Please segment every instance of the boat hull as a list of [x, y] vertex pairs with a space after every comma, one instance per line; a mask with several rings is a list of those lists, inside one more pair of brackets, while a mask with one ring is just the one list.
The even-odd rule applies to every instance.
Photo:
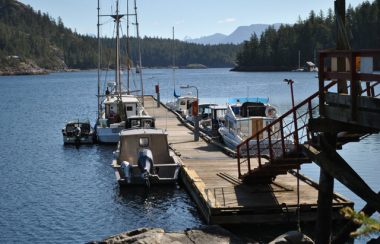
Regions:
[[119, 185], [125, 187], [139, 185], [146, 185], [173, 184], [177, 182], [180, 168], [180, 165], [177, 161], [173, 164], [155, 164], [154, 167], [156, 173], [149, 176], [149, 183], [144, 179], [143, 174], [136, 164], [131, 166], [130, 173], [130, 177], [126, 178], [123, 169], [118, 165], [115, 159], [112, 164], [114, 170], [115, 176]]
[[[247, 147], [240, 147], [240, 156], [247, 156], [249, 150], [249, 155], [253, 156], [258, 154], [260, 148], [260, 155], [270, 155], [270, 147], [274, 157], [280, 157], [284, 151], [287, 152], [291, 151], [293, 147], [293, 143], [291, 141], [287, 140], [284, 141], [285, 148], [283, 151], [281, 140], [279, 139], [272, 138], [271, 143], [271, 147], [269, 145], [269, 140], [260, 140], [258, 146], [257, 140], [253, 140], [249, 141], [249, 148], [247, 151]], [[236, 151], [239, 144], [243, 142], [243, 140], [232, 133], [229, 132], [224, 128], [219, 130], [221, 136], [225, 145], [231, 149]]]
[[97, 141], [100, 143], [112, 144], [116, 144], [119, 140], [119, 133], [124, 129], [122, 128], [108, 128], [110, 127], [105, 128], [101, 127], [97, 127], [96, 131], [97, 133]]
[[64, 144], [92, 144], [94, 143], [93, 136], [91, 135], [87, 136], [83, 136], [79, 137], [73, 136], [63, 136], [63, 140]]

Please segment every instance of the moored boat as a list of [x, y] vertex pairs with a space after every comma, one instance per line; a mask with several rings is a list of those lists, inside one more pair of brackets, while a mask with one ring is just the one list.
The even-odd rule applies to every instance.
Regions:
[[64, 144], [92, 144], [94, 140], [94, 131], [88, 119], [75, 119], [77, 120], [72, 120], [68, 121], [62, 129], [63, 140]]
[[[218, 130], [226, 146], [236, 151], [236, 147], [247, 138], [253, 135], [274, 121], [278, 118], [277, 109], [269, 103], [269, 99], [265, 98], [238, 98], [234, 99], [230, 99], [229, 104], [227, 107], [224, 124]], [[267, 132], [261, 134], [259, 140], [251, 140], [249, 145], [250, 151], [255, 152], [259, 146], [262, 155], [266, 154], [269, 155], [269, 143], [271, 143], [276, 156], [280, 153], [281, 146], [279, 142], [280, 138], [280, 125], [275, 123], [271, 136], [271, 141], [269, 142]], [[247, 151], [246, 147], [242, 147], [240, 154], [247, 154]], [[287, 145], [293, 144], [288, 140], [284, 142]], [[278, 150], [273, 145], [278, 145]]]
[[163, 130], [159, 129], [145, 128], [140, 129], [131, 129], [123, 130], [120, 134], [120, 140], [118, 144], [117, 149], [114, 153], [115, 157], [112, 162], [112, 166], [114, 169], [116, 178], [120, 186], [133, 185], [142, 185], [149, 186], [152, 184], [176, 183], [180, 167], [179, 159], [169, 147], [167, 138], [168, 134]]
[[[137, 19], [136, 0], [134, 5], [135, 13], [133, 14], [123, 14], [119, 12], [119, 1], [116, 0], [116, 7], [114, 13], [107, 15], [100, 14], [100, 9], [98, 5], [98, 42], [99, 47], [98, 80], [98, 112], [97, 121], [95, 127], [98, 143], [117, 143], [119, 140], [119, 134], [123, 129], [128, 128], [126, 124], [127, 119], [132, 116], [145, 116], [146, 114], [143, 107], [144, 103], [143, 83], [142, 78], [140, 47], [140, 42]], [[123, 85], [122, 78], [123, 71], [121, 70], [120, 37], [121, 22], [123, 18], [127, 18], [126, 22], [129, 26], [129, 17], [134, 15], [137, 35], [139, 57], [138, 58], [139, 75], [141, 92], [141, 101], [134, 95], [131, 93], [139, 91], [130, 91], [130, 83], [132, 79], [132, 74], [131, 70], [132, 62], [132, 57], [130, 57], [130, 50], [128, 49], [126, 54], [127, 58], [127, 73], [126, 71], [127, 86], [125, 89]], [[101, 92], [100, 75], [101, 65], [101, 57], [99, 29], [100, 17], [109, 17], [114, 20], [115, 26], [115, 70], [114, 81], [107, 81], [106, 86], [106, 91]], [[129, 31], [126, 40], [126, 44], [129, 48]], [[129, 4], [127, 0], [127, 5]], [[128, 13], [129, 6], [127, 10]]]
[[190, 94], [186, 94], [178, 97], [173, 102], [169, 102], [166, 104], [168, 108], [176, 112], [182, 116], [184, 118], [185, 118], [191, 114], [191, 106], [194, 101], [197, 101], [197, 97]]

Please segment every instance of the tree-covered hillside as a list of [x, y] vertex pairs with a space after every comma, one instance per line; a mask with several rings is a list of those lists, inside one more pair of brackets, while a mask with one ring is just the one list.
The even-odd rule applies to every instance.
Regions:
[[[98, 52], [97, 45], [97, 38], [92, 36], [78, 34], [65, 27], [60, 18], [56, 20], [51, 17], [47, 14], [39, 11], [35, 11], [29, 6], [27, 6], [15, 0], [0, 0], [0, 72], [5, 73], [23, 66], [37, 69], [39, 68], [55, 70], [70, 68], [75, 69], [82, 69], [97, 68], [97, 62]], [[236, 55], [240, 47], [232, 44], [217, 45], [213, 46], [207, 45], [201, 45], [183, 42], [177, 40], [175, 44], [176, 50], [176, 65], [180, 66], [184, 66], [195, 63], [200, 63], [209, 67], [233, 67]], [[154, 66], [168, 66], [172, 64], [172, 40], [155, 38], [144, 37], [141, 42], [142, 46], [142, 58], [143, 66], [151, 67]], [[114, 45], [115, 41], [111, 38], [101, 40], [102, 46], [102, 63], [112, 66], [114, 62]], [[136, 57], [135, 51], [136, 41], [135, 39], [131, 41], [131, 56]], [[122, 41], [122, 57], [126, 57], [126, 43], [125, 38]]]
[[[269, 28], [259, 37], [253, 35], [250, 40], [245, 42], [237, 56], [237, 70], [290, 70], [298, 67], [298, 53], [300, 50], [301, 56], [301, 65], [307, 61], [314, 61], [315, 56], [317, 59], [318, 50], [331, 48], [335, 48], [336, 39], [335, 34], [335, 17], [331, 8], [326, 15], [321, 10], [318, 15], [312, 10], [307, 20], [300, 20], [294, 25], [282, 25], [277, 31], [273, 28]], [[357, 49], [380, 48], [380, 0], [376, 0], [372, 3], [367, 1], [354, 8], [349, 5], [346, 15], [346, 23], [352, 48]]]

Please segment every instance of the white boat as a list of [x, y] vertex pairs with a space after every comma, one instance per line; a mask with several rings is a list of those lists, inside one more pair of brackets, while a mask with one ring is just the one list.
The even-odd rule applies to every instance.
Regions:
[[[100, 42], [99, 29], [100, 17], [109, 17], [113, 19], [115, 24], [115, 29], [116, 35], [115, 42], [115, 72], [114, 81], [107, 81], [106, 90], [103, 94], [101, 91], [100, 70], [100, 57], [99, 55], [98, 76], [98, 113], [97, 122], [95, 127], [98, 143], [117, 143], [119, 140], [119, 133], [126, 128], [126, 120], [132, 116], [145, 116], [146, 114], [143, 107], [144, 100], [143, 99], [144, 94], [143, 91], [142, 73], [140, 68], [139, 77], [140, 77], [142, 102], [140, 105], [140, 102], [136, 96], [131, 94], [129, 83], [132, 75], [130, 62], [128, 62], [127, 69], [127, 88], [124, 89], [121, 78], [122, 73], [120, 62], [120, 33], [122, 19], [127, 18], [126, 23], [129, 24], [129, 16], [135, 16], [138, 45], [138, 53], [140, 53], [140, 39], [138, 33], [137, 22], [136, 5], [134, 14], [125, 14], [119, 13], [119, 1], [116, 0], [116, 8], [114, 13], [109, 15], [101, 15], [99, 5], [98, 8], [98, 28], [99, 54], [100, 56]], [[138, 67], [142, 67], [141, 62], [141, 55], [139, 55]], [[127, 34], [127, 46], [129, 46], [129, 37]], [[129, 53], [127, 55], [127, 60], [131, 60]]]
[[[225, 144], [231, 149], [236, 150], [236, 147], [247, 138], [252, 136], [259, 131], [277, 119], [278, 117], [276, 108], [268, 103], [270, 99], [264, 98], [238, 98], [236, 99], [231, 99], [227, 107], [224, 125], [219, 128], [219, 132]], [[277, 124], [272, 128], [271, 141], [272, 145], [278, 145], [273, 147], [275, 155], [281, 154], [281, 143], [279, 143], [280, 138], [279, 124]], [[269, 147], [268, 133], [264, 132], [263, 134], [260, 134], [259, 143], [261, 155], [269, 155], [268, 145]], [[251, 155], [257, 152], [257, 140], [251, 140], [249, 146]], [[242, 147], [240, 153], [244, 155], [247, 151], [246, 147]], [[287, 144], [291, 142], [286, 141]]]
[[88, 119], [82, 120], [84, 119], [78, 119], [74, 120], [68, 121], [62, 129], [63, 140], [64, 144], [73, 144], [77, 145], [82, 144], [91, 144], [93, 143], [94, 135], [94, 131]]
[[166, 103], [166, 106], [170, 109], [178, 113], [184, 118], [185, 118], [190, 115], [191, 115], [192, 111], [191, 110], [192, 103], [197, 100], [197, 97], [190, 94], [185, 95], [181, 96], [180, 96], [175, 99], [175, 101]]
[[213, 105], [209, 106], [210, 111], [210, 115], [206, 118], [203, 118], [200, 122], [200, 128], [207, 134], [214, 137], [220, 136], [218, 131], [220, 127], [224, 126], [225, 122], [225, 117], [227, 110], [227, 106], [223, 105]]
[[109, 95], [102, 103], [103, 108], [99, 119], [96, 125], [97, 140], [101, 143], [117, 143], [119, 140], [119, 134], [123, 129], [127, 128], [126, 121], [129, 117], [136, 116], [145, 116], [146, 114], [142, 106], [136, 96], [132, 95], [124, 95], [120, 96], [116, 95]]
[[[198, 105], [198, 117], [200, 120], [200, 121], [204, 120], [211, 119], [211, 106], [217, 106], [217, 104], [205, 103], [203, 103]], [[192, 124], [194, 124], [195, 119], [192, 113], [191, 112], [186, 115], [186, 120]], [[193, 111], [193, 105], [195, 104], [191, 104], [189, 110], [189, 111]]]
[[143, 128], [139, 129], [135, 129], [123, 130], [120, 134], [120, 140], [118, 144], [117, 149], [114, 153], [115, 157], [112, 163], [119, 186], [128, 185], [142, 185], [149, 186], [152, 184], [157, 184], [174, 183], [177, 181], [180, 167], [179, 159], [169, 147], [167, 138], [168, 134], [163, 130], [159, 129], [150, 129]]

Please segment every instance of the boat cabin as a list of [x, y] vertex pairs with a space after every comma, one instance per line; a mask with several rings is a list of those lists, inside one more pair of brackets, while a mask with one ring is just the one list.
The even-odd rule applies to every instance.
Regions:
[[127, 129], [146, 128], [155, 128], [155, 118], [151, 117], [153, 116], [145, 115], [140, 115], [142, 116], [136, 115], [135, 115], [128, 117], [126, 120], [125, 128]]
[[225, 127], [244, 138], [248, 137], [254, 134], [266, 126], [274, 121], [277, 117], [277, 112], [275, 108], [267, 103], [269, 99], [263, 98], [255, 98], [257, 101], [253, 101], [254, 99], [247, 100], [242, 103], [239, 102], [242, 100], [237, 100], [237, 103], [229, 105], [226, 113], [225, 120]]
[[170, 150], [167, 137], [168, 135], [165, 131], [158, 129], [144, 129], [124, 130], [120, 133], [120, 140], [115, 155], [116, 157], [112, 163], [119, 185], [128, 185], [135, 184], [142, 185], [144, 184], [148, 186], [152, 184], [173, 183], [177, 181], [180, 165], [178, 159]]
[[66, 123], [64, 127], [62, 128], [62, 132], [64, 144], [71, 144], [75, 143], [75, 144], [79, 143], [80, 144], [93, 143], [94, 130], [91, 126], [90, 122], [88, 119], [82, 120], [78, 119], [76, 120], [72, 120]]
[[118, 123], [128, 117], [138, 115], [139, 111], [141, 110], [140, 108], [138, 99], [135, 96], [131, 95], [122, 95], [121, 98], [121, 104], [118, 96], [114, 96], [108, 95], [110, 96], [106, 96], [106, 98], [104, 102], [104, 109], [105, 109], [104, 113], [105, 117], [100, 123], [105, 123], [106, 125], [105, 127], [109, 125], [109, 124]]
[[185, 95], [177, 98], [175, 111], [176, 110], [179, 113], [184, 117], [185, 117], [188, 115], [190, 115], [190, 109], [193, 102], [197, 100], [197, 98], [191, 95]]

